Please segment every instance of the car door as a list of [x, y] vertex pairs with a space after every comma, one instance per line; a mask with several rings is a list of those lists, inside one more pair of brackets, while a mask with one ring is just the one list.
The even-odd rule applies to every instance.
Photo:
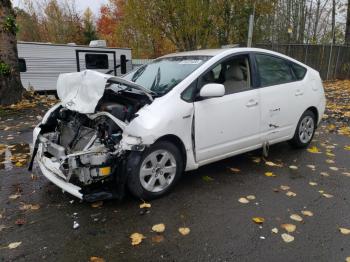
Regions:
[[[217, 83], [224, 84], [226, 91], [225, 95], [221, 97], [210, 98], [202, 100], [199, 98], [194, 103], [194, 115], [195, 153], [197, 162], [202, 163], [206, 163], [221, 159], [242, 151], [259, 146], [260, 140], [259, 130], [260, 126], [260, 100], [258, 90], [254, 88], [254, 83], [251, 77], [252, 68], [250, 62], [250, 57], [247, 55], [238, 55], [224, 60], [215, 65], [199, 78], [198, 85], [198, 94], [201, 87], [208, 83]], [[242, 72], [239, 72], [240, 65]]]
[[295, 126], [300, 116], [300, 110], [302, 110], [302, 105], [298, 103], [298, 98], [304, 94], [304, 87], [300, 82], [296, 81], [295, 76], [290, 65], [291, 62], [281, 57], [263, 53], [256, 53], [255, 56], [257, 70], [260, 80], [261, 117], [261, 124], [262, 142], [274, 143], [285, 140], [293, 136], [295, 130]]

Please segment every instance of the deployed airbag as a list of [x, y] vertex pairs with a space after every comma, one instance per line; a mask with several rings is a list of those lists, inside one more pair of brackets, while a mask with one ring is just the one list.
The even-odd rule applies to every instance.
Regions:
[[58, 96], [62, 102], [62, 105], [70, 110], [85, 114], [88, 113], [94, 113], [96, 107], [98, 102], [103, 95], [105, 88], [106, 83], [109, 78], [113, 76], [105, 74], [90, 70], [86, 70], [81, 72], [70, 73], [60, 74], [58, 78], [57, 85], [57, 92]]

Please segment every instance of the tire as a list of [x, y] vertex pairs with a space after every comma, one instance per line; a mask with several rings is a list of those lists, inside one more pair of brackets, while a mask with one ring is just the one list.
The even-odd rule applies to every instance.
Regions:
[[[131, 166], [127, 183], [130, 192], [136, 197], [145, 200], [151, 200], [162, 196], [170, 192], [179, 180], [183, 172], [183, 159], [179, 150], [174, 144], [166, 141], [160, 141], [145, 150], [142, 154], [139, 161], [135, 165]], [[134, 156], [130, 155], [131, 159]]]
[[290, 143], [293, 147], [298, 148], [305, 148], [309, 145], [313, 138], [315, 132], [316, 126], [316, 117], [315, 115], [312, 111], [308, 110], [304, 112], [299, 121], [293, 138], [290, 141]]

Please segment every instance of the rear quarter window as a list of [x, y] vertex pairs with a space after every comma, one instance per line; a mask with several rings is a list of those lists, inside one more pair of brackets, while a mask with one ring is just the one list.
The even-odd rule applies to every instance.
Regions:
[[307, 70], [304, 67], [292, 62], [291, 63], [291, 67], [297, 80], [301, 80], [303, 79], [305, 75]]

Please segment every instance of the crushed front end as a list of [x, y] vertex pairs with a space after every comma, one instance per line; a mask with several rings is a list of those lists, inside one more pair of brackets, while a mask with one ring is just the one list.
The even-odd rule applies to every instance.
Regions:
[[117, 197], [122, 194], [120, 186], [118, 191], [118, 183], [120, 185], [126, 172], [122, 172], [124, 167], [124, 163], [127, 152], [121, 149], [120, 144], [122, 137], [122, 130], [106, 115], [101, 115], [93, 120], [86, 115], [71, 111], [64, 108], [57, 108], [56, 124], [54, 129], [45, 133], [45, 125], [37, 128], [41, 129], [37, 139], [37, 160], [40, 168], [43, 173], [50, 181], [76, 197], [90, 201], [98, 199], [112, 198]]
[[[29, 169], [31, 171], [35, 157], [44, 176], [63, 190], [79, 198], [90, 202], [103, 199], [122, 198], [124, 194], [125, 184], [127, 180], [127, 168], [131, 161], [128, 157], [132, 152], [144, 150], [141, 139], [135, 137], [131, 137], [124, 133], [125, 126], [137, 116], [136, 112], [151, 100], [140, 92], [118, 92], [108, 89], [104, 90], [99, 98], [93, 101], [97, 104], [90, 108], [88, 104], [81, 106], [83, 101], [86, 97], [80, 86], [77, 90], [81, 98], [76, 95], [65, 103], [64, 100], [49, 110], [44, 117], [42, 121], [35, 129], [33, 133], [33, 153]], [[98, 76], [93, 72], [91, 77]], [[106, 83], [111, 86], [114, 83]], [[84, 110], [88, 112], [78, 112]], [[69, 92], [66, 97], [70, 96]]]

